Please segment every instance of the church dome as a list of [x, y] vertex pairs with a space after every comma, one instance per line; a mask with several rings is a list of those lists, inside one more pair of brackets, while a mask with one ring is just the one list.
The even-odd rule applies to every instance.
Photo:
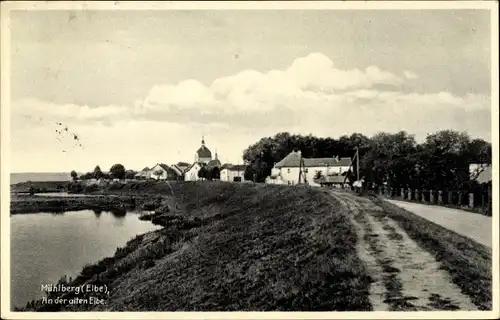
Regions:
[[210, 150], [205, 146], [205, 142], [203, 137], [201, 143], [202, 143], [201, 147], [196, 151], [198, 158], [212, 158], [212, 154]]
[[201, 158], [211, 158], [212, 156], [211, 152], [207, 147], [203, 145], [197, 151], [198, 156]]

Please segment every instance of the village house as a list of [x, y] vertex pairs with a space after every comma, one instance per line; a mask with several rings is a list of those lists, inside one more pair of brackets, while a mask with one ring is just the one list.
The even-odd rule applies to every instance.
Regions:
[[[309, 183], [314, 183], [315, 178], [322, 176], [341, 176], [349, 170], [351, 165], [351, 158], [346, 157], [344, 158], [333, 157], [329, 158], [302, 158], [300, 151], [293, 151], [279, 162], [275, 164], [274, 168], [272, 169], [271, 176], [266, 179], [267, 183], [288, 184], [294, 185], [298, 184], [301, 164], [301, 159], [303, 160], [303, 172], [306, 178]], [[332, 177], [331, 181], [336, 180]]]
[[140, 180], [149, 179], [151, 176], [151, 169], [148, 167], [146, 167], [142, 169], [142, 170], [135, 174], [134, 178]]
[[152, 167], [150, 171], [150, 177], [151, 179], [160, 180], [179, 180], [182, 178], [183, 174], [180, 170], [174, 167], [161, 163], [159, 163]]
[[182, 172], [186, 172], [191, 166], [191, 164], [186, 162], [178, 162], [178, 163], [174, 165], [182, 171]]
[[479, 164], [475, 163], [469, 165], [470, 180], [475, 181], [480, 184], [487, 183], [492, 181], [492, 168], [491, 164]]
[[224, 164], [222, 167], [221, 171], [220, 180], [222, 181], [241, 182], [245, 181], [244, 176], [245, 171], [247, 166], [245, 165], [240, 165]]

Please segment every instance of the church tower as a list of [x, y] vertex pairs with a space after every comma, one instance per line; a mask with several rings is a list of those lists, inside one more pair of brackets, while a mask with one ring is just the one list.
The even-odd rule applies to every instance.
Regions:
[[196, 152], [195, 155], [195, 162], [202, 162], [207, 163], [212, 160], [212, 154], [210, 150], [206, 147], [204, 138], [202, 135], [201, 146]]

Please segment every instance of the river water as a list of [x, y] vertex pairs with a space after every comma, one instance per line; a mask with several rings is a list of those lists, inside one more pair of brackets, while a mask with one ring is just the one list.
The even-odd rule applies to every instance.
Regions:
[[75, 278], [86, 264], [94, 263], [105, 257], [114, 255], [117, 248], [125, 245], [127, 241], [140, 234], [161, 228], [148, 221], [142, 221], [138, 219], [140, 213], [129, 213], [122, 215], [105, 212], [98, 213], [91, 210], [68, 212], [62, 214], [41, 213], [35, 214], [21, 214], [11, 215], [11, 306], [24, 306], [27, 301], [45, 296], [40, 290], [42, 284], [56, 283], [64, 274]]

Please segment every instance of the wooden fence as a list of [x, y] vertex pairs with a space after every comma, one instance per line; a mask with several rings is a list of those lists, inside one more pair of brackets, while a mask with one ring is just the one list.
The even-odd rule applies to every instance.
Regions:
[[492, 216], [492, 197], [491, 188], [484, 191], [476, 191], [472, 192], [465, 190], [444, 190], [422, 189], [398, 188], [384, 187], [380, 187], [375, 190], [380, 196], [394, 199], [415, 202], [432, 205], [438, 205], [463, 209], [483, 214], [488, 216]]

